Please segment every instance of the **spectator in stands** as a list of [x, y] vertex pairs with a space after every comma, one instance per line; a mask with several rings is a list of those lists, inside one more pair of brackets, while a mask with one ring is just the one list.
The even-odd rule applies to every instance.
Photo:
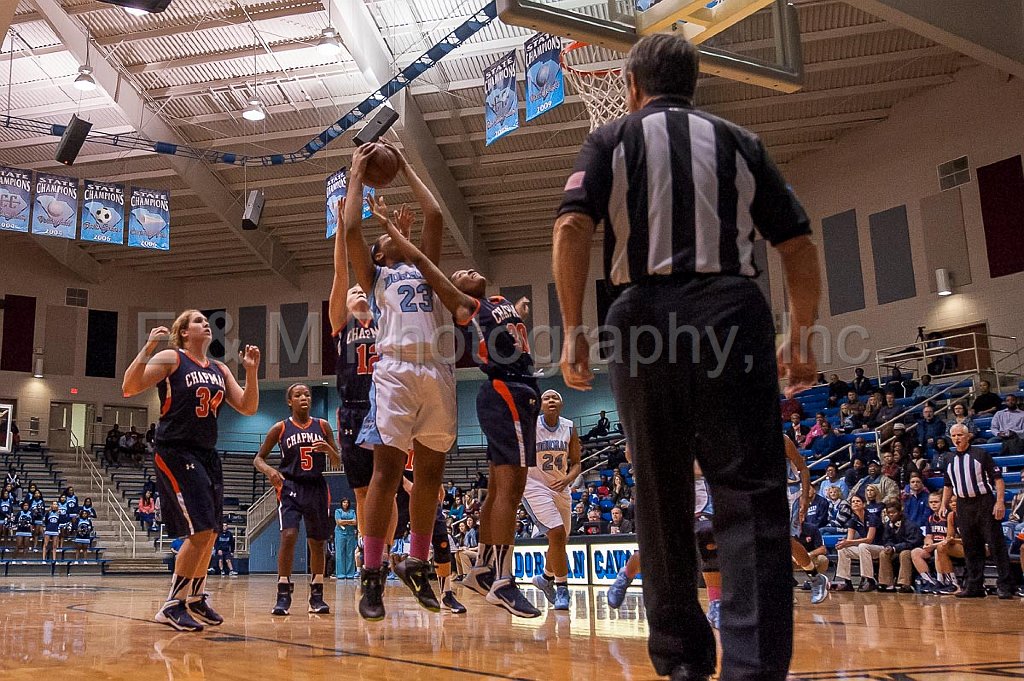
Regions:
[[804, 524], [819, 528], [827, 523], [829, 516], [829, 502], [821, 493], [820, 489], [816, 489], [812, 484], [810, 491], [810, 499], [805, 516]]
[[119, 465], [119, 456], [120, 442], [124, 434], [119, 430], [119, 424], [115, 423], [112, 429], [106, 435], [104, 447], [104, 457], [108, 465]]
[[606, 411], [602, 410], [600, 413], [599, 418], [595, 426], [591, 429], [582, 437], [580, 439], [585, 442], [597, 437], [603, 437], [609, 435], [611, 426], [610, 422], [606, 415]]
[[20, 437], [20, 431], [16, 422], [12, 420], [10, 425], [12, 438], [11, 443], [11, 453], [16, 455], [19, 451], [21, 438]]
[[866, 512], [870, 515], [877, 516], [881, 519], [883, 515], [884, 505], [880, 500], [880, 494], [878, 485], [871, 484], [866, 486], [864, 490], [865, 506]]
[[921, 383], [913, 392], [911, 396], [915, 403], [928, 399], [940, 392], [940, 388], [931, 383], [932, 378], [930, 374], [926, 374], [921, 377]]
[[488, 486], [488, 478], [481, 470], [476, 473], [477, 477], [472, 486], [473, 490], [486, 490]]
[[222, 528], [215, 542], [214, 548], [216, 559], [216, 567], [222, 576], [230, 576], [234, 577], [238, 575], [233, 563], [235, 548], [235, 536], [226, 523], [222, 523]]
[[861, 436], [856, 436], [850, 452], [850, 460], [857, 458], [864, 462], [874, 459], [876, 455], [873, 445], [869, 445], [865, 437]]
[[610, 483], [606, 475], [600, 475], [600, 483], [597, 488], [598, 495], [602, 499], [609, 497], [611, 493]]
[[636, 521], [635, 512], [635, 502], [633, 498], [624, 499], [619, 502], [618, 506], [622, 511], [625, 518], [634, 522]]
[[9, 486], [12, 497], [20, 497], [21, 487], [20, 475], [15, 465], [11, 464], [5, 478], [5, 486]]
[[929, 505], [930, 493], [926, 487], [923, 478], [920, 474], [915, 473], [910, 476], [909, 489], [905, 494], [903, 505], [903, 515], [910, 522], [919, 527], [923, 527], [927, 524], [929, 516], [932, 512]]
[[846, 394], [845, 404], [847, 404], [851, 413], [863, 417], [865, 404], [862, 400], [861, 402], [859, 393], [851, 387]]
[[609, 450], [607, 461], [607, 468], [618, 469], [624, 463], [626, 463], [626, 457], [623, 448], [618, 446], [611, 446]]
[[863, 425], [863, 420], [859, 414], [852, 412], [849, 404], [844, 403], [840, 405], [839, 420], [839, 425], [838, 430], [846, 434], [858, 431]]
[[72, 485], [65, 488], [63, 495], [65, 498], [65, 502], [70, 516], [77, 517], [80, 505], [76, 494]]
[[810, 449], [811, 445], [815, 438], [820, 436], [822, 432], [822, 424], [827, 422], [824, 412], [817, 412], [815, 416], [815, 424], [810, 428], [802, 444], [797, 443], [798, 448], [806, 449]]
[[[30, 500], [30, 511], [33, 517], [33, 541], [32, 550], [35, 551], [39, 549], [42, 540], [44, 529], [44, 520], [46, 512], [46, 505], [41, 492], [37, 489], [35, 489]], [[36, 488], [33, 484], [31, 487]]]
[[[819, 574], [826, 574], [829, 566], [826, 547], [819, 528], [809, 522], [803, 522], [800, 533], [796, 539], [807, 552], [811, 559], [813, 565]], [[812, 586], [810, 580], [806, 580], [802, 586], [803, 590], [810, 591]]]
[[826, 420], [820, 424], [820, 428], [821, 434], [812, 441], [810, 448], [812, 450], [814, 458], [818, 459], [826, 456], [840, 447], [842, 443], [838, 435], [832, 431], [831, 423]]
[[851, 488], [850, 496], [857, 496], [862, 499], [866, 499], [866, 489], [868, 485], [873, 485], [877, 487], [880, 494], [879, 502], [884, 504], [898, 499], [899, 495], [899, 489], [893, 481], [882, 474], [880, 463], [876, 461], [872, 461], [868, 464], [867, 471], [867, 475]]
[[972, 437], [977, 435], [979, 431], [972, 417], [968, 414], [968, 410], [964, 402], [958, 401], [952, 406], [952, 416], [946, 422], [946, 431], [943, 436], [950, 439], [950, 430], [955, 425], [962, 425], [967, 428]]
[[355, 570], [354, 559], [354, 553], [357, 541], [357, 511], [353, 509], [349, 498], [343, 497], [339, 506], [334, 513], [335, 528], [334, 533], [336, 556], [336, 577], [340, 579], [353, 579], [358, 576]]
[[908, 429], [906, 423], [898, 422], [892, 425], [890, 436], [894, 438], [891, 443], [894, 447], [898, 442], [901, 446], [903, 452], [909, 452], [914, 445], [918, 444], [915, 432]]
[[478, 536], [474, 521], [471, 517], [466, 520], [465, 527], [465, 531], [459, 541], [459, 548], [456, 555], [457, 568], [462, 575], [466, 574], [474, 564], [478, 555]]
[[626, 520], [623, 515], [622, 511], [618, 506], [611, 508], [611, 520], [608, 524], [608, 532], [611, 534], [629, 534], [634, 532], [633, 524], [630, 520]]
[[848, 384], [840, 379], [838, 374], [833, 373], [828, 384], [828, 406], [833, 407], [837, 406], [841, 400], [845, 397], [849, 389]]
[[461, 496], [456, 496], [455, 501], [449, 512], [449, 517], [455, 521], [459, 521], [463, 519], [466, 511], [465, 501], [466, 495]]
[[611, 496], [614, 502], [618, 504], [624, 499], [629, 499], [632, 497], [632, 493], [624, 478], [618, 470], [613, 477], [612, 493]]
[[146, 480], [143, 485], [140, 495], [144, 495], [147, 491], [151, 493], [154, 497], [157, 496], [157, 487], [152, 475], [147, 475]]
[[93, 502], [91, 498], [87, 497], [81, 507], [80, 506], [81, 510], [89, 512], [89, 517], [94, 519], [98, 516], [94, 508]]
[[863, 592], [875, 590], [873, 557], [882, 551], [882, 547], [874, 542], [880, 539], [881, 523], [880, 517], [868, 514], [863, 499], [851, 495], [850, 506], [852, 513], [846, 524], [847, 537], [837, 542], [836, 547], [838, 551], [838, 565], [836, 573], [837, 583], [832, 586], [833, 591], [852, 591], [852, 562], [855, 557], [860, 561], [861, 584], [858, 590]]
[[925, 449], [919, 445], [914, 447], [912, 451], [910, 464], [913, 470], [920, 474], [921, 476], [926, 478], [931, 476], [932, 470], [930, 463], [926, 455]]
[[1001, 398], [998, 394], [990, 392], [990, 383], [986, 380], [981, 380], [978, 385], [977, 393], [974, 399], [970, 413], [973, 417], [979, 417], [990, 416], [1000, 409], [1002, 402]]
[[990, 429], [995, 435], [987, 441], [991, 444], [996, 443], [1002, 444], [1001, 455], [1014, 455], [1024, 453], [1024, 412], [1018, 408], [1018, 397], [1014, 394], [1008, 394], [1005, 400], [1005, 408], [995, 413], [992, 419]]
[[865, 403], [863, 415], [864, 423], [863, 430], [868, 430], [874, 427], [878, 413], [884, 403], [884, 398], [877, 392], [872, 392]]
[[13, 518], [16, 508], [16, 504], [12, 498], [9, 490], [5, 487], [0, 494], [0, 539], [5, 539], [11, 536], [13, 532]]
[[[844, 475], [844, 481], [848, 489], [852, 491], [861, 480], [867, 476], [867, 467], [865, 461], [873, 459], [873, 455], [868, 459], [861, 458], [860, 456], [856, 456], [852, 459], [850, 467]], [[845, 496], [849, 498], [849, 493]]]
[[[895, 419], [900, 415], [904, 408], [896, 404], [896, 398], [894, 392], [890, 390], [885, 393], [885, 404], [879, 409], [870, 425], [875, 428], [880, 428], [886, 423]], [[890, 425], [881, 429], [883, 440], [887, 439], [892, 436], [895, 424]]]
[[149, 455], [153, 455], [155, 451], [155, 438], [156, 424], [152, 422], [145, 434], [144, 439], [146, 453]]
[[802, 420], [804, 416], [803, 404], [794, 396], [782, 401], [780, 406], [783, 420], [789, 422], [792, 420], [792, 416], [796, 415], [798, 420]]
[[129, 461], [134, 461], [135, 454], [139, 440], [139, 436], [134, 426], [132, 426], [129, 431], [123, 434], [119, 440], [118, 453], [118, 464], [122, 457]]
[[950, 444], [944, 437], [935, 443], [935, 453], [932, 457], [932, 470], [941, 475], [954, 453], [950, 448]]
[[[878, 556], [879, 564], [879, 590], [886, 591], [895, 588], [901, 593], [914, 593], [911, 584], [913, 571], [912, 556], [913, 550], [922, 547], [923, 541], [921, 527], [905, 517], [898, 501], [886, 505], [881, 544], [883, 548]], [[898, 576], [894, 584], [893, 579], [893, 562], [898, 560], [900, 566]]]
[[529, 539], [532, 535], [532, 527], [522, 521], [517, 521], [516, 526], [516, 539]]
[[476, 519], [472, 516], [468, 516], [466, 519], [466, 532], [463, 538], [463, 545], [467, 548], [478, 548], [479, 540], [478, 530], [476, 526]]
[[845, 499], [849, 492], [849, 488], [846, 483], [838, 474], [838, 467], [834, 464], [829, 464], [826, 470], [825, 478], [820, 484], [820, 494], [827, 498], [829, 488], [836, 487], [840, 489], [840, 497]]
[[864, 369], [859, 367], [855, 369], [855, 377], [851, 383], [851, 388], [859, 395], [867, 395], [871, 390], [871, 384], [869, 379], [865, 377]]
[[807, 438], [809, 429], [801, 424], [801, 418], [799, 414], [793, 413], [789, 417], [789, 423], [785, 431], [786, 435], [796, 444], [798, 448], [802, 448], [804, 443]]
[[156, 516], [155, 505], [155, 499], [152, 493], [147, 492], [140, 498], [137, 507], [141, 528], [149, 532], [157, 531], [155, 520]]
[[581, 534], [588, 535], [593, 535], [608, 534], [608, 523], [601, 518], [601, 511], [597, 508], [591, 508], [588, 514], [587, 522], [583, 524]]
[[22, 556], [29, 548], [33, 535], [33, 521], [29, 501], [23, 501], [18, 512], [14, 517], [13, 525], [16, 542], [16, 546], [15, 557]]
[[95, 533], [93, 522], [85, 508], [81, 509], [73, 527], [73, 542], [76, 548], [75, 557], [75, 561], [84, 561], [87, 557], [87, 551], [91, 547]]
[[586, 505], [582, 501], [576, 504], [571, 515], [571, 529], [570, 534], [573, 535], [580, 534], [582, 527], [587, 521]]
[[933, 448], [936, 440], [943, 437], [946, 432], [946, 425], [944, 421], [936, 417], [934, 407], [930, 404], [926, 404], [922, 411], [922, 418], [917, 422], [916, 433], [918, 443], [928, 448]]

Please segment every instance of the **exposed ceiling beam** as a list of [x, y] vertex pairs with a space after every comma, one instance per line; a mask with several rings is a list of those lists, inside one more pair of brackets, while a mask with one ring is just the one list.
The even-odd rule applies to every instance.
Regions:
[[[258, 86], [263, 87], [280, 82], [286, 83], [301, 80], [317, 80], [334, 76], [344, 76], [359, 73], [358, 69], [352, 61], [330, 66], [314, 66], [291, 69], [284, 72], [272, 71], [261, 73], [258, 77]], [[155, 99], [188, 96], [207, 93], [215, 90], [226, 89], [247, 84], [251, 88], [254, 78], [249, 75], [163, 87], [147, 89], [147, 94]]]
[[[253, 57], [253, 50], [251, 46], [246, 46], [212, 53], [208, 53], [129, 65], [125, 69], [132, 74], [140, 74], [161, 72], [171, 69], [184, 68], [241, 59], [252, 61]], [[315, 50], [318, 36], [310, 36], [269, 44], [271, 54], [279, 54], [306, 49]], [[266, 54], [265, 50], [260, 54]]]
[[[4, 141], [0, 141], [0, 149], [7, 149], [14, 148], [21, 149], [33, 146], [58, 143], [61, 138], [51, 135], [21, 138]], [[91, 133], [103, 133], [115, 135], [123, 134], [134, 132], [134, 127], [130, 126], [117, 126], [113, 127], [92, 129]], [[81, 163], [85, 157], [78, 157], [77, 162]]]
[[[299, 273], [288, 251], [271, 236], [261, 231], [245, 231], [241, 229], [242, 199], [228, 188], [218, 176], [204, 164], [177, 156], [167, 156], [167, 162], [196, 193], [197, 197], [212, 208], [227, 227], [250, 252], [253, 257], [267, 265], [269, 269], [296, 288], [300, 287]], [[142, 97], [107, 60], [96, 57], [91, 60], [98, 85], [111, 95], [127, 121], [145, 128], [146, 133], [152, 137], [166, 142], [185, 145], [189, 142], [184, 139], [162, 119], [150, 114]], [[77, 22], [64, 12], [57, 0], [36, 0], [37, 7], [60, 39], [79, 60], [85, 62], [87, 37]]]
[[319, 0], [313, 2], [306, 0], [300, 3], [290, 3], [274, 8], [257, 11], [260, 6], [250, 5], [244, 12], [233, 4], [230, 10], [218, 12], [218, 16], [203, 16], [193, 23], [177, 24], [164, 23], [148, 29], [130, 32], [120, 32], [107, 36], [99, 36], [94, 38], [95, 43], [102, 46], [114, 45], [124, 42], [133, 42], [220, 28], [226, 26], [247, 25], [251, 16], [254, 22], [282, 18], [323, 11], [323, 7]]
[[[440, 203], [448, 231], [477, 269], [487, 273], [489, 266], [489, 258], [486, 247], [477, 236], [471, 213], [414, 99], [406, 90], [392, 100], [401, 118], [394, 128], [404, 145], [404, 152], [415, 170]], [[396, 70], [393, 57], [364, 0], [324, 0], [330, 2], [336, 16], [346, 18], [339, 25], [339, 35], [371, 85], [388, 82]]]

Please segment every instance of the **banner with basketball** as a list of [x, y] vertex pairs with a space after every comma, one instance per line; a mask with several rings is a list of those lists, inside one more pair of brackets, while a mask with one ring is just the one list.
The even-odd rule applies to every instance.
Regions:
[[124, 185], [95, 181], [86, 179], [84, 182], [83, 203], [80, 238], [84, 241], [118, 244], [123, 244], [124, 240], [125, 193]]
[[30, 224], [32, 234], [71, 239], [76, 238], [78, 219], [78, 183], [77, 179], [40, 173], [36, 177], [34, 198]]
[[29, 229], [29, 223], [32, 189], [32, 172], [20, 169], [0, 166], [0, 230], [28, 233]]
[[[337, 213], [338, 200], [345, 198], [347, 194], [347, 185], [348, 181], [347, 168], [343, 168], [326, 179], [326, 238], [332, 238], [337, 231], [339, 220]], [[364, 220], [373, 216], [370, 208], [368, 198], [375, 195], [374, 188], [364, 184], [363, 191], [363, 207], [362, 216]]]
[[562, 41], [560, 36], [539, 33], [527, 40], [524, 46], [527, 72], [525, 89], [526, 97], [526, 121], [530, 121], [540, 115], [564, 103], [564, 82], [560, 60]]
[[490, 144], [519, 127], [518, 104], [518, 95], [516, 87], [516, 51], [512, 50], [483, 71], [486, 92], [485, 103], [486, 145]]
[[158, 250], [169, 250], [169, 191], [135, 187], [130, 187], [127, 246]]

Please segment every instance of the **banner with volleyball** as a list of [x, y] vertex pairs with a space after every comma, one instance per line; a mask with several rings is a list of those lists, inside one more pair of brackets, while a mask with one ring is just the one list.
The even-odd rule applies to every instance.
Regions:
[[131, 187], [128, 217], [128, 246], [158, 250], [169, 250], [169, 229], [170, 228], [169, 191], [135, 187]]
[[564, 103], [564, 82], [560, 60], [562, 37], [540, 33], [527, 40], [524, 47], [527, 72], [525, 88], [526, 100], [526, 121], [530, 121], [540, 115]]
[[[338, 202], [347, 196], [348, 168], [343, 168], [326, 179], [326, 238], [330, 239], [337, 231], [340, 218], [337, 214]], [[363, 207], [362, 216], [364, 220], [372, 217], [372, 211], [367, 200], [375, 194], [374, 188], [364, 184], [363, 189]]]
[[519, 127], [518, 103], [518, 93], [516, 87], [516, 51], [512, 50], [483, 71], [486, 96], [485, 104], [486, 146]]
[[0, 166], [0, 230], [28, 233], [32, 191], [32, 172], [20, 169]]
[[85, 179], [84, 184], [80, 239], [87, 241], [122, 245], [124, 241], [125, 213], [125, 192], [123, 184], [106, 183]]
[[35, 190], [30, 227], [33, 234], [70, 239], [75, 239], [77, 230], [78, 180], [74, 178], [39, 173], [36, 178]]

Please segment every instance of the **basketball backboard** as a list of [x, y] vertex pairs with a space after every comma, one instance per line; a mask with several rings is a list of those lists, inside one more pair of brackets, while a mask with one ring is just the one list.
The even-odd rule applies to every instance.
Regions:
[[624, 52], [643, 36], [657, 32], [679, 32], [692, 42], [699, 44], [759, 11], [771, 11], [776, 60], [772, 63], [705, 45], [700, 45], [702, 72], [788, 92], [799, 90], [803, 80], [802, 59], [796, 9], [785, 0], [604, 0], [496, 0], [500, 19], [504, 22]]

